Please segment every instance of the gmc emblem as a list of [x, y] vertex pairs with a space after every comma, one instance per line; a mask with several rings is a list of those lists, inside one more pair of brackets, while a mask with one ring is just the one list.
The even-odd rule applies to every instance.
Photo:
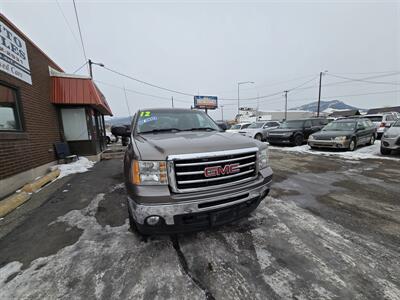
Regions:
[[208, 167], [204, 169], [204, 173], [205, 177], [213, 177], [222, 175], [226, 175], [240, 172], [240, 167], [239, 169], [240, 164], [238, 163], [234, 163], [236, 164], [225, 165], [224, 167], [220, 166], [216, 166]]

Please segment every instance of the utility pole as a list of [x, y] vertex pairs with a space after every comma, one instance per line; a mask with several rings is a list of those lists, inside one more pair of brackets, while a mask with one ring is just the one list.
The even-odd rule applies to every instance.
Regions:
[[319, 117], [320, 113], [320, 108], [321, 94], [321, 90], [322, 76], [329, 71], [323, 71], [325, 72], [320, 72], [319, 85], [319, 89], [318, 104], [317, 113], [317, 117]]
[[90, 78], [93, 78], [92, 69], [92, 62], [90, 58], [88, 61], [89, 68], [89, 72]]
[[222, 105], [220, 106], [221, 108], [222, 122], [224, 120], [223, 109], [224, 106]]
[[174, 108], [174, 100], [173, 96], [171, 97], [172, 103], [172, 108]]
[[288, 99], [287, 101], [288, 97], [287, 99], [288, 91], [287, 89], [285, 92], [284, 90], [285, 96], [285, 122], [287, 119], [287, 107]]
[[104, 67], [104, 64], [102, 63], [98, 63], [91, 61], [91, 59], [88, 60], [89, 72], [90, 78], [93, 79], [92, 65], [97, 65], [101, 67]]

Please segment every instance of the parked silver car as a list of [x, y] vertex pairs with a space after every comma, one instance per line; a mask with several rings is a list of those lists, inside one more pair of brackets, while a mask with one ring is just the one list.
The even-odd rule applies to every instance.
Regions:
[[385, 127], [387, 126], [391, 126], [397, 119], [397, 114], [395, 115], [396, 114], [389, 112], [391, 113], [373, 114], [362, 116], [371, 120], [375, 125], [377, 129], [377, 137], [380, 139], [385, 131]]
[[392, 150], [400, 150], [400, 119], [399, 119], [389, 128], [385, 132], [382, 137], [381, 144], [381, 152], [384, 156], [385, 155], [391, 154]]
[[255, 122], [250, 125], [246, 129], [239, 131], [240, 134], [262, 141], [266, 140], [268, 133], [270, 130], [278, 128], [280, 126], [280, 122], [276, 121], [266, 121], [262, 122]]
[[228, 129], [227, 128], [226, 132], [237, 133], [243, 129], [244, 129], [251, 125], [251, 123], [241, 123], [233, 125]]

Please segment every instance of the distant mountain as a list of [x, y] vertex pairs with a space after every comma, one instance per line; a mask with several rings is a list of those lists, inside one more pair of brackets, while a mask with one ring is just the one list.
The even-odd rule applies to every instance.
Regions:
[[115, 125], [126, 125], [131, 123], [132, 117], [110, 117], [112, 118], [105, 119], [105, 123], [112, 126]]
[[[321, 101], [320, 104], [320, 111], [323, 112], [323, 111], [330, 112], [337, 110], [352, 110], [356, 109], [361, 110], [363, 110], [353, 106], [351, 106], [341, 101], [337, 100], [332, 100], [330, 101]], [[313, 102], [311, 103], [307, 104], [297, 107], [289, 109], [291, 110], [297, 110], [313, 112], [317, 112], [318, 108], [318, 102]]]

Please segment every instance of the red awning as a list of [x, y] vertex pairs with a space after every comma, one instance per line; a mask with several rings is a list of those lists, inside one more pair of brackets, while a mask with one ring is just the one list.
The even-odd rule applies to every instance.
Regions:
[[76, 76], [67, 77], [68, 75], [59, 76], [51, 76], [52, 84], [51, 102], [55, 104], [76, 105], [89, 105], [97, 109], [103, 114], [112, 116], [111, 110], [104, 96], [93, 81], [89, 78], [85, 78]]

